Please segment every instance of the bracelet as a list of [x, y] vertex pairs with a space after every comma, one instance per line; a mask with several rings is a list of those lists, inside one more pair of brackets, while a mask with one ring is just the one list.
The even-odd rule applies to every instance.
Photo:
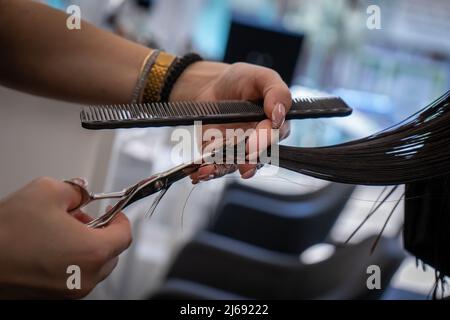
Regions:
[[135, 88], [133, 92], [131, 103], [137, 103], [141, 101], [142, 100], [143, 90], [145, 86], [148, 79], [148, 76], [152, 67], [155, 62], [156, 58], [159, 54], [159, 50], [157, 50], [151, 49], [150, 53], [147, 55], [144, 61], [140, 70], [138, 80], [136, 84]]
[[199, 61], [203, 60], [201, 56], [195, 53], [189, 53], [178, 59], [172, 64], [166, 77], [160, 94], [160, 101], [166, 102], [169, 100], [170, 94], [172, 90], [174, 85], [183, 72], [192, 64]]
[[160, 95], [169, 69], [173, 63], [176, 59], [176, 57], [167, 53], [161, 50], [157, 55], [154, 63], [153, 63], [147, 78], [147, 82], [144, 88], [142, 97], [140, 101], [146, 103], [151, 102], [157, 102], [161, 101]]

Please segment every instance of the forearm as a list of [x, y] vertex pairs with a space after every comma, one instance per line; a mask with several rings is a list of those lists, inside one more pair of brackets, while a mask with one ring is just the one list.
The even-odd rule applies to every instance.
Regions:
[[69, 30], [66, 26], [67, 14], [34, 2], [13, 0], [0, 0], [0, 84], [17, 89], [44, 96], [72, 101], [90, 103], [129, 103], [138, 77], [141, 65], [149, 51], [149, 49], [83, 22], [80, 30]]

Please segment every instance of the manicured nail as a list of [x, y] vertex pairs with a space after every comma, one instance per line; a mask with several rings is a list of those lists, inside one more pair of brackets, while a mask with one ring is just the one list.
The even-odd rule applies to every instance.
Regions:
[[88, 185], [88, 180], [86, 178], [82, 177], [79, 178], [83, 181], [83, 184], [86, 188]]
[[286, 109], [284, 105], [281, 103], [277, 103], [272, 113], [272, 124], [273, 129], [279, 129], [283, 124], [285, 120], [286, 113]]
[[244, 179], [248, 179], [254, 176], [256, 172], [256, 169], [254, 168], [252, 169], [251, 169], [242, 174], [241, 177]]
[[87, 188], [88, 183], [87, 179], [82, 177], [79, 177], [71, 179], [72, 182], [80, 186], [85, 188], [86, 186]]

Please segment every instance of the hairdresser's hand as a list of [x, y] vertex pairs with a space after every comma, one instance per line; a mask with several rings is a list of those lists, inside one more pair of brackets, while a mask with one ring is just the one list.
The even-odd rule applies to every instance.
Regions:
[[[88, 294], [96, 285], [110, 274], [118, 262], [118, 255], [130, 245], [131, 233], [128, 219], [121, 213], [108, 227], [101, 229], [90, 229], [82, 223], [88, 221], [90, 217], [79, 211], [73, 216], [67, 213], [70, 209], [76, 207], [80, 200], [80, 193], [71, 185], [48, 178], [38, 178], [20, 190], [0, 201], [0, 298], [80, 298]], [[66, 273], [69, 265], [78, 265], [81, 270], [81, 289], [68, 290], [66, 281], [70, 275]]]
[[[289, 126], [285, 119], [285, 115], [291, 106], [291, 95], [287, 86], [276, 72], [270, 69], [254, 65], [243, 63], [227, 64], [211, 62], [197, 62], [187, 69], [176, 83], [170, 96], [170, 100], [190, 100], [203, 101], [226, 100], [255, 100], [264, 99], [264, 109], [267, 119], [257, 123], [240, 123], [225, 125], [218, 125], [204, 126], [204, 130], [210, 127], [218, 128], [223, 131], [225, 136], [225, 128], [257, 129], [249, 136], [246, 147], [248, 153], [251, 150], [257, 150], [257, 155], [267, 148], [270, 142], [275, 143], [272, 139], [272, 129], [280, 129], [278, 138], [283, 139], [289, 134]], [[208, 180], [213, 177], [217, 177], [234, 171], [238, 168], [233, 165], [209, 165], [202, 168], [191, 176], [194, 183], [200, 180]], [[242, 164], [238, 166], [242, 178], [251, 178], [256, 172], [256, 164]], [[267, 143], [263, 143], [258, 137], [266, 136]], [[255, 154], [251, 154], [249, 158], [255, 160]]]

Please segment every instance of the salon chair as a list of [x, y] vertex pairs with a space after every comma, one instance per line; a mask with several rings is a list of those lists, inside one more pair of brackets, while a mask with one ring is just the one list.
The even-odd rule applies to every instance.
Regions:
[[[174, 279], [181, 279], [241, 296], [256, 299], [376, 299], [380, 298], [403, 259], [403, 253], [396, 238], [381, 238], [373, 254], [369, 254], [376, 237], [370, 237], [357, 244], [338, 246], [333, 254], [324, 260], [311, 264], [302, 263], [297, 256], [283, 254], [257, 247], [241, 241], [204, 231], [182, 249], [167, 275], [168, 282]], [[366, 268], [371, 265], [378, 265], [381, 270], [381, 290], [368, 290], [366, 283], [369, 276]]]
[[324, 241], [355, 188], [353, 185], [331, 183], [320, 189], [311, 193], [296, 195], [283, 195], [257, 189], [238, 183], [232, 183], [225, 189], [214, 218], [208, 229], [212, 232], [271, 250], [291, 254], [298, 254], [312, 245]]

